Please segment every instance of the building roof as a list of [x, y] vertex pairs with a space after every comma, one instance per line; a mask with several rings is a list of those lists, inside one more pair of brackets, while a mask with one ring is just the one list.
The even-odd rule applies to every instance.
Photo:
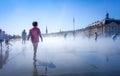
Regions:
[[117, 24], [120, 24], [120, 20], [112, 19], [105, 19], [105, 23], [103, 24], [108, 24], [113, 22]]
[[105, 18], [103, 20], [99, 21], [97, 21], [88, 25], [88, 27], [86, 27], [86, 28], [98, 26], [101, 26], [102, 23], [104, 25], [109, 24], [113, 22], [117, 24], [120, 24], [120, 20], [111, 18], [109, 18], [109, 13], [107, 13]]

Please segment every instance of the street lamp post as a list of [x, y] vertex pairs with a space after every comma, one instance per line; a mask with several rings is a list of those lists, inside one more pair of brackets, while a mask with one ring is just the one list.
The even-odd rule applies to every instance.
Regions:
[[75, 39], [75, 18], [73, 16], [73, 36]]

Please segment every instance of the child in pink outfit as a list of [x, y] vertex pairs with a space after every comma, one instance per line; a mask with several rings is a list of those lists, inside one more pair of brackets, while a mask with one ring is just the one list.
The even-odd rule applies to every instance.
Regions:
[[40, 29], [36, 26], [38, 26], [38, 23], [36, 21], [32, 23], [33, 27], [33, 28], [29, 30], [28, 41], [31, 36], [31, 41], [33, 45], [34, 51], [34, 57], [36, 57], [37, 47], [38, 47], [39, 37], [41, 38], [41, 43], [43, 40]]

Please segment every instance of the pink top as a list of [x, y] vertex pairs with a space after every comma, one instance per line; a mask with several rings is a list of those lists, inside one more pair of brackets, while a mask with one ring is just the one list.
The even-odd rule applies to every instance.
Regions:
[[41, 33], [39, 28], [36, 27], [31, 29], [30, 30], [31, 41], [34, 43], [39, 42], [39, 37]]

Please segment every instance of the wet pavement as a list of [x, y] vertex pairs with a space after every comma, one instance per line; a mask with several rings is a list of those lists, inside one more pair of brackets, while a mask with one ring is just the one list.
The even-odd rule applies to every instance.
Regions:
[[45, 42], [39, 43], [36, 60], [34, 58], [33, 53], [33, 49], [32, 45], [30, 41], [27, 41], [26, 44], [22, 44], [21, 40], [15, 40], [11, 41], [12, 46], [8, 49], [4, 46], [3, 45], [2, 50], [0, 50], [0, 76], [120, 76], [120, 49], [119, 45], [120, 41], [119, 39], [116, 41], [115, 42], [110, 39], [101, 39], [97, 41], [97, 42], [92, 39], [82, 39], [84, 38], [78, 39], [80, 38], [74, 39], [69, 39], [59, 38], [55, 37], [57, 38], [45, 38], [44, 41]]

